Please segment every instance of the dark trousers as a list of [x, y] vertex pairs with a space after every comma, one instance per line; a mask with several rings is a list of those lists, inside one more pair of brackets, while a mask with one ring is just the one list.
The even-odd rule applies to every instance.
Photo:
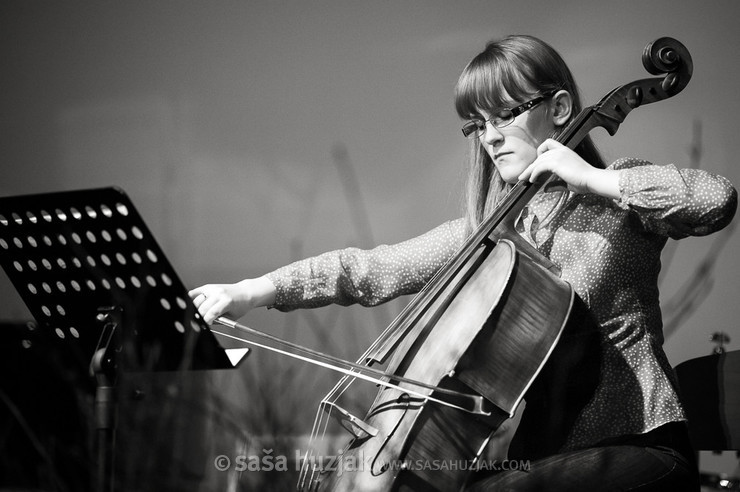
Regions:
[[595, 491], [602, 492], [616, 490], [651, 491], [699, 491], [699, 478], [695, 455], [690, 443], [686, 426], [682, 423], [670, 423], [645, 434], [611, 439], [591, 448], [558, 454], [531, 462], [528, 470], [508, 470], [477, 479], [468, 490], [476, 491]]

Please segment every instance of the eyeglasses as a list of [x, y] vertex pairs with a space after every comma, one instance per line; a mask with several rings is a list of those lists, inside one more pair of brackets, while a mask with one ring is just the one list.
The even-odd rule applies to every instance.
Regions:
[[511, 124], [517, 116], [535, 107], [541, 103], [546, 99], [554, 95], [556, 91], [549, 91], [542, 95], [513, 108], [505, 108], [500, 110], [494, 114], [487, 120], [471, 120], [465, 123], [462, 128], [463, 135], [468, 138], [477, 138], [483, 135], [486, 130], [486, 123], [490, 121], [495, 128], [502, 128]]

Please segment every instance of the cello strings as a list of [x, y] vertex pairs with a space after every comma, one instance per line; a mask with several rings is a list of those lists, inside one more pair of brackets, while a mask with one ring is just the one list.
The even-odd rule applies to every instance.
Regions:
[[[311, 456], [311, 463], [313, 463], [316, 450], [317, 441], [326, 441], [326, 435], [333, 408], [326, 409], [329, 402], [334, 403], [347, 391], [356, 379], [349, 380], [349, 376], [345, 374], [325, 397], [318, 408], [313, 427], [306, 456]], [[417, 309], [418, 302], [411, 302], [406, 306], [386, 329], [373, 342], [358, 360], [358, 363], [367, 362], [369, 354], [381, 345], [381, 341], [385, 339], [401, 325], [406, 318], [412, 317], [413, 312]], [[436, 273], [415, 298], [424, 297], [443, 275], [448, 275], [448, 271], [454, 267], [454, 260], [460, 253], [452, 258]], [[485, 228], [490, 222], [489, 216], [462, 246], [460, 252], [470, 248], [475, 244], [479, 244], [481, 240], [480, 230]], [[502, 203], [507, 203], [511, 201], [513, 196], [518, 195], [522, 185], [518, 183], [502, 198]], [[299, 483], [304, 487], [306, 477], [309, 471], [309, 460], [306, 459], [303, 464]], [[313, 480], [314, 470], [312, 470], [311, 476]], [[486, 234], [490, 233], [490, 229]]]
[[311, 431], [304, 456], [304, 461], [302, 464], [299, 479], [299, 490], [304, 490], [305, 479], [307, 478], [309, 463], [314, 463], [314, 448], [318, 433], [318, 428], [320, 424], [321, 414], [323, 410], [323, 400], [317, 407], [316, 414]]
[[[322, 473], [317, 468], [317, 447], [320, 442], [327, 448], [327, 441], [326, 437], [334, 409], [331, 405], [335, 404], [355, 382], [356, 378], [350, 379], [350, 375], [343, 375], [321, 402], [317, 409], [299, 478], [299, 488], [303, 491], [308, 480], [309, 490], [312, 485], [317, 473]], [[411, 302], [404, 308], [394, 320], [366, 350], [356, 363], [368, 363], [368, 357], [378, 346], [408, 318], [418, 318], [418, 302]], [[417, 297], [425, 297], [442, 275], [449, 275], [449, 271], [454, 269], [454, 259], [461, 254], [459, 253], [447, 261], [425, 286]], [[491, 221], [487, 220], [471, 235], [459, 250], [463, 252], [480, 243], [482, 236], [478, 233]], [[519, 193], [517, 186], [522, 187], [518, 183], [503, 198], [502, 203], [510, 202], [511, 198]], [[490, 232], [490, 230], [486, 232], [486, 237]]]
[[365, 361], [376, 348], [385, 343], [392, 334], [399, 330], [408, 329], [420, 315], [419, 308], [427, 305], [426, 300], [434, 293], [438, 294], [465, 263], [460, 260], [470, 256], [473, 249], [479, 247], [494, 229], [505, 215], [502, 210], [507, 212], [515, 206], [518, 199], [530, 189], [537, 190], [554, 178], [550, 176], [545, 182], [533, 184], [525, 181], [519, 181], [508, 191], [494, 209], [476, 228], [466, 239], [456, 253], [440, 268], [391, 323], [363, 354], [358, 363]]
[[317, 407], [317, 415], [316, 415], [307, 447], [299, 478], [299, 486], [301, 490], [303, 490], [308, 471], [309, 464], [313, 463], [315, 454], [314, 451], [314, 445], [318, 431], [317, 426], [320, 425], [320, 415], [323, 410], [322, 406], [323, 402]]
[[[306, 455], [308, 457], [310, 452], [311, 460], [306, 459], [301, 469], [301, 476], [299, 482], [303, 488], [309, 471], [309, 463], [313, 464], [317, 441], [326, 442], [326, 434], [333, 409], [326, 410], [328, 402], [335, 403], [350, 387], [356, 379], [349, 380], [349, 376], [345, 374], [325, 397], [318, 408], [311, 434], [309, 445]], [[401, 325], [406, 318], [417, 317], [414, 312], [418, 309], [418, 303], [411, 300], [387, 328], [372, 343], [358, 360], [357, 363], [367, 363], [369, 354], [379, 347], [384, 339]], [[441, 269], [436, 273], [415, 298], [425, 297], [443, 275], [449, 275], [449, 271], [454, 268], [454, 259], [460, 256], [460, 252], [445, 263]], [[460, 248], [461, 252], [471, 248], [473, 244], [478, 245], [482, 239], [480, 231], [490, 223], [489, 216]], [[518, 195], [521, 186], [518, 182], [502, 199], [502, 203], [506, 203], [512, 200], [512, 196]], [[311, 467], [311, 481], [316, 471]], [[490, 232], [490, 230], [486, 232], [486, 237]]]

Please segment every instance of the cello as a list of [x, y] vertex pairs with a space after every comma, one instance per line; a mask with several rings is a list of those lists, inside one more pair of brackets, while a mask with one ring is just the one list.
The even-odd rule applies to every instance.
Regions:
[[[325, 469], [310, 449], [304, 459], [298, 486], [301, 490], [462, 490], [501, 425], [512, 418], [526, 397], [527, 405], [509, 455], [531, 450], [534, 438], [548, 444], [537, 448], [542, 455], [552, 454], [563, 444], [575, 410], [586, 404], [598, 380], [598, 332], [583, 303], [568, 283], [559, 278], [556, 266], [514, 232], [513, 221], [537, 192], [555, 181], [553, 177], [542, 183], [517, 183], [488, 217], [468, 237], [460, 250], [430, 281], [321, 402], [312, 436], [325, 434], [330, 416], [336, 417], [353, 438], [341, 453], [341, 460], [353, 463], [352, 469]], [[593, 128], [602, 127], [613, 136], [631, 109], [674, 96], [686, 86], [692, 74], [692, 59], [684, 46], [672, 38], [661, 38], [647, 45], [643, 53], [643, 64], [648, 72], [661, 77], [638, 80], [614, 89], [597, 104], [583, 110], [556, 139], [573, 150]], [[362, 420], [336, 404], [357, 378], [366, 379], [371, 371], [382, 387]], [[456, 466], [413, 466], [439, 459]], [[387, 364], [385, 371], [363, 369], [377, 364]], [[238, 324], [218, 319], [222, 323], [239, 328]]]

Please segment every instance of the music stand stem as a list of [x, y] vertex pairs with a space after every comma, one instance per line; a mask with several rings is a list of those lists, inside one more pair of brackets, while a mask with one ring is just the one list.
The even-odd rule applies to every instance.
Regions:
[[116, 410], [117, 400], [116, 395], [117, 363], [116, 354], [121, 348], [119, 325], [121, 321], [121, 310], [117, 308], [101, 308], [97, 317], [97, 321], [103, 324], [99, 341], [91, 361], [90, 370], [96, 381], [96, 387], [94, 405], [94, 415], [96, 438], [96, 464], [95, 491], [102, 492], [114, 492], [114, 464], [115, 436], [117, 420]]

